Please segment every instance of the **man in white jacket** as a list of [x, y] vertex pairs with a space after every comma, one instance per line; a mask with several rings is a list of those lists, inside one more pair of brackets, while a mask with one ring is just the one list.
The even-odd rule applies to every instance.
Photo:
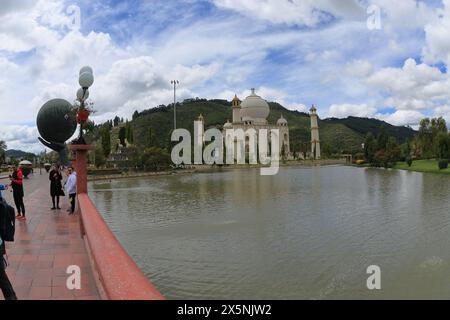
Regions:
[[69, 176], [65, 186], [66, 190], [66, 192], [69, 196], [70, 205], [71, 205], [69, 212], [70, 215], [75, 213], [75, 209], [76, 200], [77, 188], [77, 175], [73, 168], [69, 166], [68, 171]]

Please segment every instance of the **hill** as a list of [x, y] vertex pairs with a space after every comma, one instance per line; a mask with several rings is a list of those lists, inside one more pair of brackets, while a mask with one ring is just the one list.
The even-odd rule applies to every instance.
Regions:
[[395, 126], [380, 120], [376, 119], [363, 118], [353, 117], [349, 117], [345, 119], [339, 119], [333, 118], [325, 119], [324, 122], [331, 124], [343, 124], [354, 131], [365, 135], [369, 132], [373, 133], [374, 136], [378, 135], [380, 128], [384, 126], [388, 134], [395, 137], [399, 143], [403, 143], [407, 140], [411, 140], [416, 133], [414, 130], [409, 127], [401, 126]]
[[35, 154], [26, 152], [20, 150], [16, 150], [12, 149], [11, 150], [7, 150], [5, 153], [6, 157], [15, 158], [17, 159], [22, 158], [34, 158], [35, 156]]
[[[410, 128], [395, 126], [376, 119], [350, 117], [346, 119], [329, 119], [319, 120], [320, 133], [323, 149], [333, 153], [352, 153], [359, 152], [367, 134], [371, 132], [376, 135], [382, 126], [386, 128], [389, 135], [394, 136], [400, 144], [413, 137], [416, 132]], [[163, 148], [170, 149], [170, 137], [173, 127], [173, 105], [163, 106], [135, 113], [131, 122], [134, 134], [135, 143], [138, 147], [148, 145], [149, 135], [153, 135], [153, 145]], [[221, 129], [225, 122], [232, 119], [231, 102], [224, 100], [216, 100], [197, 99], [189, 100], [177, 104], [177, 128], [187, 128], [192, 134], [194, 122], [202, 113], [205, 120], [205, 129], [215, 127]], [[309, 149], [310, 133], [310, 119], [307, 113], [289, 110], [277, 103], [269, 102], [271, 111], [268, 119], [269, 123], [275, 123], [282, 114], [287, 119], [290, 130], [290, 138], [292, 150], [297, 151], [305, 148]], [[112, 135], [116, 140], [117, 128], [112, 128]]]

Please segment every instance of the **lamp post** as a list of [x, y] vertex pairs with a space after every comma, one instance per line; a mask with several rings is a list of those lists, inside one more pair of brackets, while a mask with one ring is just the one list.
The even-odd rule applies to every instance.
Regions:
[[88, 119], [90, 112], [90, 110], [86, 108], [85, 102], [89, 96], [89, 87], [91, 87], [94, 81], [93, 70], [90, 66], [86, 66], [80, 69], [79, 76], [79, 83], [81, 87], [77, 92], [77, 100], [79, 101], [80, 105], [77, 112], [77, 121], [80, 125], [80, 132], [79, 137], [77, 143], [80, 144], [86, 144], [86, 143], [83, 137], [83, 125]]
[[174, 129], [175, 131], [177, 127], [176, 122], [176, 86], [179, 85], [179, 81], [177, 80], [173, 80], [172, 79], [171, 84], [173, 84], [174, 88]]

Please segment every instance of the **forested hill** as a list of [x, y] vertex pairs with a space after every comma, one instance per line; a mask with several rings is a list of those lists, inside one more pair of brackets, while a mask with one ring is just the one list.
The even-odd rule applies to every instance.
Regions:
[[[376, 135], [382, 126], [386, 127], [388, 134], [396, 137], [400, 144], [415, 136], [415, 131], [410, 128], [393, 126], [380, 120], [350, 117], [346, 119], [327, 119], [319, 121], [320, 133], [323, 148], [331, 152], [356, 152], [362, 148], [360, 147], [369, 131]], [[164, 148], [168, 148], [170, 144], [170, 135], [173, 128], [173, 105], [168, 106], [161, 106], [141, 112], [135, 112], [131, 124], [134, 134], [134, 144], [138, 146], [148, 146], [149, 139], [153, 140], [152, 144]], [[177, 104], [177, 127], [187, 129], [193, 133], [193, 123], [201, 113], [205, 120], [205, 128], [216, 127], [220, 129], [227, 120], [232, 120], [231, 102], [224, 100], [216, 100], [196, 99]], [[310, 120], [308, 114], [301, 112], [288, 110], [277, 103], [269, 103], [271, 111], [268, 121], [274, 125], [282, 114], [287, 120], [290, 130], [290, 139], [293, 150], [298, 151], [303, 148], [309, 148], [308, 143], [310, 139]]]
[[353, 117], [349, 117], [344, 119], [330, 118], [323, 121], [329, 124], [343, 124], [353, 130], [357, 132], [365, 135], [369, 132], [372, 132], [375, 136], [378, 134], [381, 127], [384, 126], [388, 134], [395, 137], [399, 143], [403, 143], [407, 140], [411, 140], [416, 133], [412, 128], [404, 126], [395, 126], [380, 120], [376, 119], [363, 118]]

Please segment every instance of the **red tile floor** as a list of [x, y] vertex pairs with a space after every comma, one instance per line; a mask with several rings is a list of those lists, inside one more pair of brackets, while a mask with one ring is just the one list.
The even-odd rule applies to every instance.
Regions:
[[[7, 256], [10, 265], [7, 269], [7, 273], [20, 300], [71, 300], [76, 299], [85, 300], [100, 299], [95, 283], [87, 252], [83, 240], [80, 235], [79, 215], [69, 216], [67, 212], [68, 204], [67, 198], [61, 198], [61, 210], [57, 211], [50, 210], [51, 206], [50, 190], [48, 176], [43, 169], [42, 176], [38, 171], [28, 179], [24, 180], [25, 194], [25, 201], [27, 222], [17, 222], [16, 227], [15, 242], [7, 244]], [[67, 268], [72, 265], [80, 266], [81, 272], [81, 290], [69, 290], [65, 284], [70, 275], [66, 273]], [[8, 190], [3, 194], [9, 204], [13, 205], [12, 194]], [[6, 184], [8, 180], [0, 180], [1, 184]], [[0, 300], [4, 297], [0, 293]]]

